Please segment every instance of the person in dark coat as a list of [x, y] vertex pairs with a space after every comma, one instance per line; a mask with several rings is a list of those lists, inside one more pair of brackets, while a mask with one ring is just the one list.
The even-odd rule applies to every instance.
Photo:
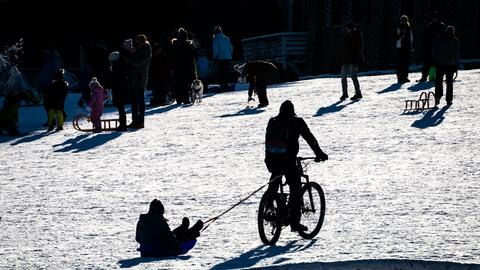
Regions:
[[154, 45], [152, 59], [150, 64], [150, 68], [149, 73], [151, 77], [151, 84], [153, 95], [151, 100], [149, 106], [156, 106], [168, 104], [169, 90], [171, 79], [171, 70], [169, 61], [168, 57], [165, 53], [163, 46], [159, 43]]
[[171, 40], [171, 50], [172, 64], [174, 75], [174, 87], [175, 97], [177, 104], [190, 104], [191, 88], [192, 81], [196, 79], [195, 68], [195, 64], [196, 46], [193, 41], [188, 39], [188, 32], [183, 28], [179, 28], [177, 31], [177, 37]]
[[[267, 126], [267, 133], [271, 131], [272, 126], [279, 126], [287, 132], [288, 136], [284, 153], [282, 158], [270, 158], [268, 146], [268, 133], [266, 136], [266, 157], [265, 162], [271, 174], [270, 182], [280, 174], [286, 176], [286, 182], [289, 186], [290, 192], [289, 207], [290, 205], [290, 219], [289, 221], [292, 231], [304, 231], [309, 229], [300, 223], [301, 213], [300, 214], [301, 200], [301, 179], [299, 171], [296, 165], [296, 158], [299, 151], [299, 144], [298, 140], [301, 135], [316, 155], [316, 162], [328, 160], [328, 155], [323, 152], [319, 146], [317, 141], [302, 118], [296, 116], [293, 103], [289, 100], [285, 100], [280, 107], [279, 114], [275, 117], [271, 118]], [[270, 183], [267, 192], [273, 193], [277, 192], [281, 181], [277, 180]], [[278, 153], [280, 151], [274, 151]]]
[[68, 83], [64, 79], [64, 69], [59, 69], [55, 74], [52, 81], [51, 86], [48, 88], [46, 98], [47, 102], [46, 106], [48, 110], [48, 131], [53, 131], [54, 127], [53, 121], [56, 116], [57, 129], [55, 130], [57, 131], [63, 130], [64, 116], [64, 105], [68, 92]]
[[128, 99], [128, 65], [125, 56], [125, 52], [121, 52], [115, 51], [110, 54], [108, 58], [111, 63], [111, 67], [109, 73], [107, 82], [106, 87], [112, 89], [112, 101], [118, 111], [119, 115], [119, 125], [116, 130], [119, 131], [127, 131], [125, 105]]
[[432, 59], [437, 68], [437, 71], [435, 85], [435, 105], [438, 105], [443, 94], [443, 78], [446, 77], [446, 101], [448, 106], [452, 105], [453, 97], [453, 75], [457, 72], [459, 63], [459, 46], [457, 37], [455, 35], [455, 28], [452, 26], [448, 26], [444, 32], [434, 42], [432, 48]]
[[195, 245], [197, 239], [200, 235], [200, 231], [203, 227], [203, 222], [200, 220], [189, 229], [189, 219], [185, 217], [182, 220], [182, 224], [172, 231], [163, 215], [164, 215], [164, 206], [159, 200], [154, 199], [150, 204], [148, 213], [140, 215], [136, 228], [136, 240], [140, 245], [139, 250], [141, 253], [141, 257], [155, 257], [174, 256], [184, 254]]
[[127, 61], [129, 65], [129, 75], [128, 73], [131, 104], [132, 123], [127, 127], [137, 129], [144, 128], [145, 100], [144, 95], [148, 80], [148, 74], [152, 53], [151, 47], [145, 35], [141, 34], [135, 38], [135, 48], [129, 48], [130, 53], [127, 57]]
[[411, 26], [408, 17], [404, 14], [400, 19], [400, 23], [397, 29], [396, 45], [397, 53], [397, 79], [398, 83], [402, 83], [411, 82], [408, 78], [408, 71], [410, 63], [410, 59], [412, 48], [413, 36]]
[[348, 92], [347, 75], [350, 74], [352, 80], [354, 85], [355, 90], [355, 94], [350, 100], [357, 100], [363, 97], [360, 88], [359, 82], [357, 77], [358, 67], [364, 60], [364, 56], [363, 52], [364, 42], [362, 33], [358, 30], [355, 24], [350, 22], [345, 25], [344, 29], [344, 33], [342, 45], [340, 54], [341, 60], [341, 77], [342, 89], [342, 95], [340, 98], [342, 101], [348, 98]]
[[432, 66], [432, 48], [434, 40], [441, 34], [445, 31], [446, 27], [444, 23], [439, 20], [439, 15], [437, 11], [433, 11], [432, 22], [428, 25], [423, 34], [423, 46], [422, 50], [423, 56], [423, 64], [421, 74], [422, 72], [422, 76], [419, 82], [426, 82], [430, 69]]
[[40, 70], [38, 79], [39, 84], [38, 89], [39, 87], [39, 91], [43, 96], [43, 103], [45, 111], [47, 115], [48, 120], [48, 111], [47, 104], [49, 103], [48, 96], [47, 92], [50, 88], [56, 72], [63, 67], [63, 62], [57, 50], [53, 46], [52, 44], [49, 44], [46, 49], [42, 50], [42, 54], [44, 55], [44, 59]]
[[251, 86], [253, 83], [253, 87], [249, 87], [249, 101], [251, 97], [252, 99], [253, 89], [254, 89], [258, 95], [259, 103], [258, 107], [265, 107], [269, 105], [269, 102], [267, 96], [267, 85], [278, 81], [278, 69], [273, 63], [261, 60], [255, 61], [249, 61], [241, 65], [235, 65], [234, 69], [247, 79]]

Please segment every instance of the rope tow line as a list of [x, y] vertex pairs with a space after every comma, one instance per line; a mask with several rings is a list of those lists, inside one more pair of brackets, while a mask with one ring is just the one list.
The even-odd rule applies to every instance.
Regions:
[[266, 186], [275, 181], [276, 181], [282, 177], [281, 173], [280, 175], [278, 175], [269, 181], [265, 184], [260, 187], [238, 202], [220, 214], [212, 218], [211, 218], [204, 222], [204, 226], [202, 230], [200, 231], [202, 232], [208, 228], [211, 224], [219, 218], [232, 210], [236, 207], [241, 204], [247, 200], [256, 193]]

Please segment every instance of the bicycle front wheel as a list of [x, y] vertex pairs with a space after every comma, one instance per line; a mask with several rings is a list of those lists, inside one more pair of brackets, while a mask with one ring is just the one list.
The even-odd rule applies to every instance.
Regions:
[[259, 234], [262, 242], [267, 245], [274, 245], [278, 240], [280, 236], [282, 225], [280, 221], [280, 217], [278, 201], [275, 196], [270, 195], [266, 192], [262, 197], [260, 203], [257, 217]]
[[325, 213], [325, 198], [324, 193], [320, 185], [314, 182], [306, 183], [302, 188], [302, 195], [301, 218], [301, 224], [307, 227], [309, 229], [306, 231], [298, 231], [301, 237], [307, 239], [311, 239], [316, 236], [319, 232], [323, 224]]

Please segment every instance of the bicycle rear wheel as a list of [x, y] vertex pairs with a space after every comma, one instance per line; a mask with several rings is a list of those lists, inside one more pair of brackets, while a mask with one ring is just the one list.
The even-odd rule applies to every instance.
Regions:
[[279, 205], [276, 196], [269, 195], [266, 191], [263, 195], [260, 202], [258, 213], [258, 218], [257, 216], [259, 234], [262, 242], [267, 245], [274, 245], [279, 239], [282, 227], [280, 220]]
[[299, 231], [300, 236], [306, 239], [311, 239], [316, 236], [319, 232], [323, 224], [325, 213], [325, 198], [324, 193], [320, 185], [314, 182], [306, 183], [302, 188], [302, 196], [301, 219], [301, 224], [307, 227], [309, 229], [306, 231]]

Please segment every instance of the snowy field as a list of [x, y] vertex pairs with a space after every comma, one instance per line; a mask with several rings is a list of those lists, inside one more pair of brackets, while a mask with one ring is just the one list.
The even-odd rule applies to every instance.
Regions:
[[[41, 125], [45, 120], [42, 107], [21, 107], [20, 130], [31, 134], [18, 138], [0, 137], [0, 269], [243, 269], [247, 268], [296, 269], [480, 269], [480, 129], [479, 92], [480, 70], [461, 71], [455, 84], [453, 107], [446, 107], [444, 98], [438, 109], [404, 114], [405, 99], [417, 99], [422, 91], [433, 91], [433, 84], [408, 83], [397, 88], [395, 75], [367, 76], [359, 78], [364, 97], [360, 102], [340, 101], [340, 78], [322, 78], [275, 85], [268, 89], [270, 107], [244, 111], [248, 94], [242, 90], [208, 96], [198, 105], [179, 107], [175, 105], [147, 109], [145, 129], [127, 132], [107, 132], [96, 134], [77, 132], [67, 121], [64, 131], [47, 135]], [[196, 247], [187, 254], [177, 258], [141, 259], [136, 249], [135, 228], [139, 214], [147, 212], [149, 203], [154, 197], [163, 200], [171, 227], [176, 227], [185, 214], [192, 220], [204, 220], [217, 215], [266, 182], [269, 176], [263, 161], [264, 135], [268, 119], [278, 113], [279, 105], [286, 99], [292, 99], [298, 115], [304, 118], [330, 160], [324, 163], [311, 165], [308, 172], [312, 180], [321, 184], [325, 192], [327, 209], [323, 228], [314, 240], [305, 240], [285, 229], [275, 247], [264, 246], [258, 236], [256, 214], [262, 191], [214, 223], [203, 233]], [[68, 121], [81, 110], [75, 105], [79, 95], [70, 95], [67, 104]], [[300, 155], [307, 156], [313, 154], [302, 139]], [[116, 117], [114, 109], [109, 107], [105, 117]], [[417, 73], [410, 76], [412, 80], [420, 78]], [[350, 96], [354, 91], [349, 79]]]

